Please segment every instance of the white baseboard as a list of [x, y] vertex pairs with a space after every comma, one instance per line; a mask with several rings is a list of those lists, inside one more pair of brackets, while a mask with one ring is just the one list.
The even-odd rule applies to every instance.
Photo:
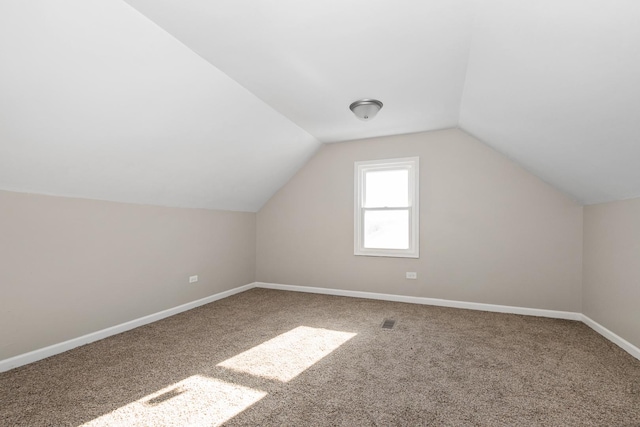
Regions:
[[582, 313], [541, 309], [468, 302], [421, 297], [417, 297], [356, 291], [351, 291], [335, 289], [256, 282], [254, 287], [271, 289], [342, 296], [391, 301], [439, 306], [485, 311], [516, 314], [561, 319], [581, 321], [606, 338], [623, 349], [640, 361], [640, 349], [616, 334], [591, 319]]
[[515, 314], [572, 320], [582, 320], [582, 313], [562, 311], [509, 306], [468, 302], [431, 298], [406, 296], [366, 292], [360, 291], [351, 291], [335, 289], [314, 287], [287, 285], [270, 283], [256, 282], [255, 286], [261, 288], [301, 292], [333, 295], [399, 302], [428, 305], [485, 311], [494, 312]]
[[609, 340], [640, 360], [640, 349], [591, 319], [584, 314], [572, 312], [488, 304], [429, 298], [336, 289], [278, 284], [259, 282], [255, 282], [222, 292], [188, 303], [111, 327], [63, 342], [0, 361], [0, 372], [4, 372], [17, 367], [22, 366], [107, 337], [121, 333], [162, 319], [254, 288], [261, 288], [352, 297], [428, 305], [524, 315], [581, 321]]
[[607, 339], [617, 345], [637, 359], [640, 360], [640, 349], [608, 329], [593, 320], [586, 315], [582, 314], [581, 321]]
[[253, 288], [256, 284], [253, 283], [222, 292], [188, 303], [117, 325], [46, 347], [6, 359], [0, 361], [0, 372], [4, 372], [14, 368], [28, 364], [72, 349], [76, 347], [109, 337], [165, 318], [230, 296]]

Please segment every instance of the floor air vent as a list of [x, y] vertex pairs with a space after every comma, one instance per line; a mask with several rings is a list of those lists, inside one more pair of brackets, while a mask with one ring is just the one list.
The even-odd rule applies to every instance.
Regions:
[[389, 319], [385, 319], [382, 324], [382, 328], [385, 329], [393, 329], [393, 328], [395, 325], [396, 321], [394, 320]]

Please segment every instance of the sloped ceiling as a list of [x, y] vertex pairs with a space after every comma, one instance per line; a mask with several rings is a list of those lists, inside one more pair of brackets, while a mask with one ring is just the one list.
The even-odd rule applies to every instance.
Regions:
[[[260, 1], [256, 0], [153, 0], [101, 1], [97, 0], [19, 1], [0, 1], [0, 185], [2, 189], [162, 205], [256, 211], [323, 143], [460, 126], [581, 202], [590, 203], [640, 196], [640, 82], [640, 3], [635, 0], [395, 0]], [[367, 97], [380, 99], [385, 105], [374, 122], [357, 121], [347, 107], [353, 100]]]
[[479, 2], [475, 21], [465, 88], [460, 115], [460, 126], [523, 165], [535, 174], [586, 204], [640, 196], [640, 2], [631, 0], [557, 0], [509, 1]]
[[277, 191], [314, 152], [320, 144], [316, 139], [122, 1], [90, 0], [0, 1], [0, 189], [148, 204], [246, 211], [256, 211]]

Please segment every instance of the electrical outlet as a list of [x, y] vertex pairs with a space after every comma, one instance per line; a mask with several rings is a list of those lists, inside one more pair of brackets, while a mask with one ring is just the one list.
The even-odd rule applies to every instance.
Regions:
[[406, 272], [406, 279], [417, 279], [417, 272]]
[[196, 275], [192, 276], [190, 276], [189, 279], [189, 283], [193, 283], [198, 282], [198, 276]]

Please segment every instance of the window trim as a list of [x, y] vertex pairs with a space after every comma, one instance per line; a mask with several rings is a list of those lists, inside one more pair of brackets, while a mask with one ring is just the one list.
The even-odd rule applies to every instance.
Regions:
[[[408, 158], [386, 159], [354, 162], [354, 255], [361, 256], [396, 257], [409, 258], [419, 258], [419, 157], [406, 157]], [[364, 213], [367, 209], [374, 210], [409, 210], [409, 249], [392, 249], [364, 248]], [[363, 205], [365, 193], [365, 174], [370, 171], [389, 170], [396, 170], [399, 169], [408, 169], [408, 178], [409, 204], [408, 208], [365, 208]]]

